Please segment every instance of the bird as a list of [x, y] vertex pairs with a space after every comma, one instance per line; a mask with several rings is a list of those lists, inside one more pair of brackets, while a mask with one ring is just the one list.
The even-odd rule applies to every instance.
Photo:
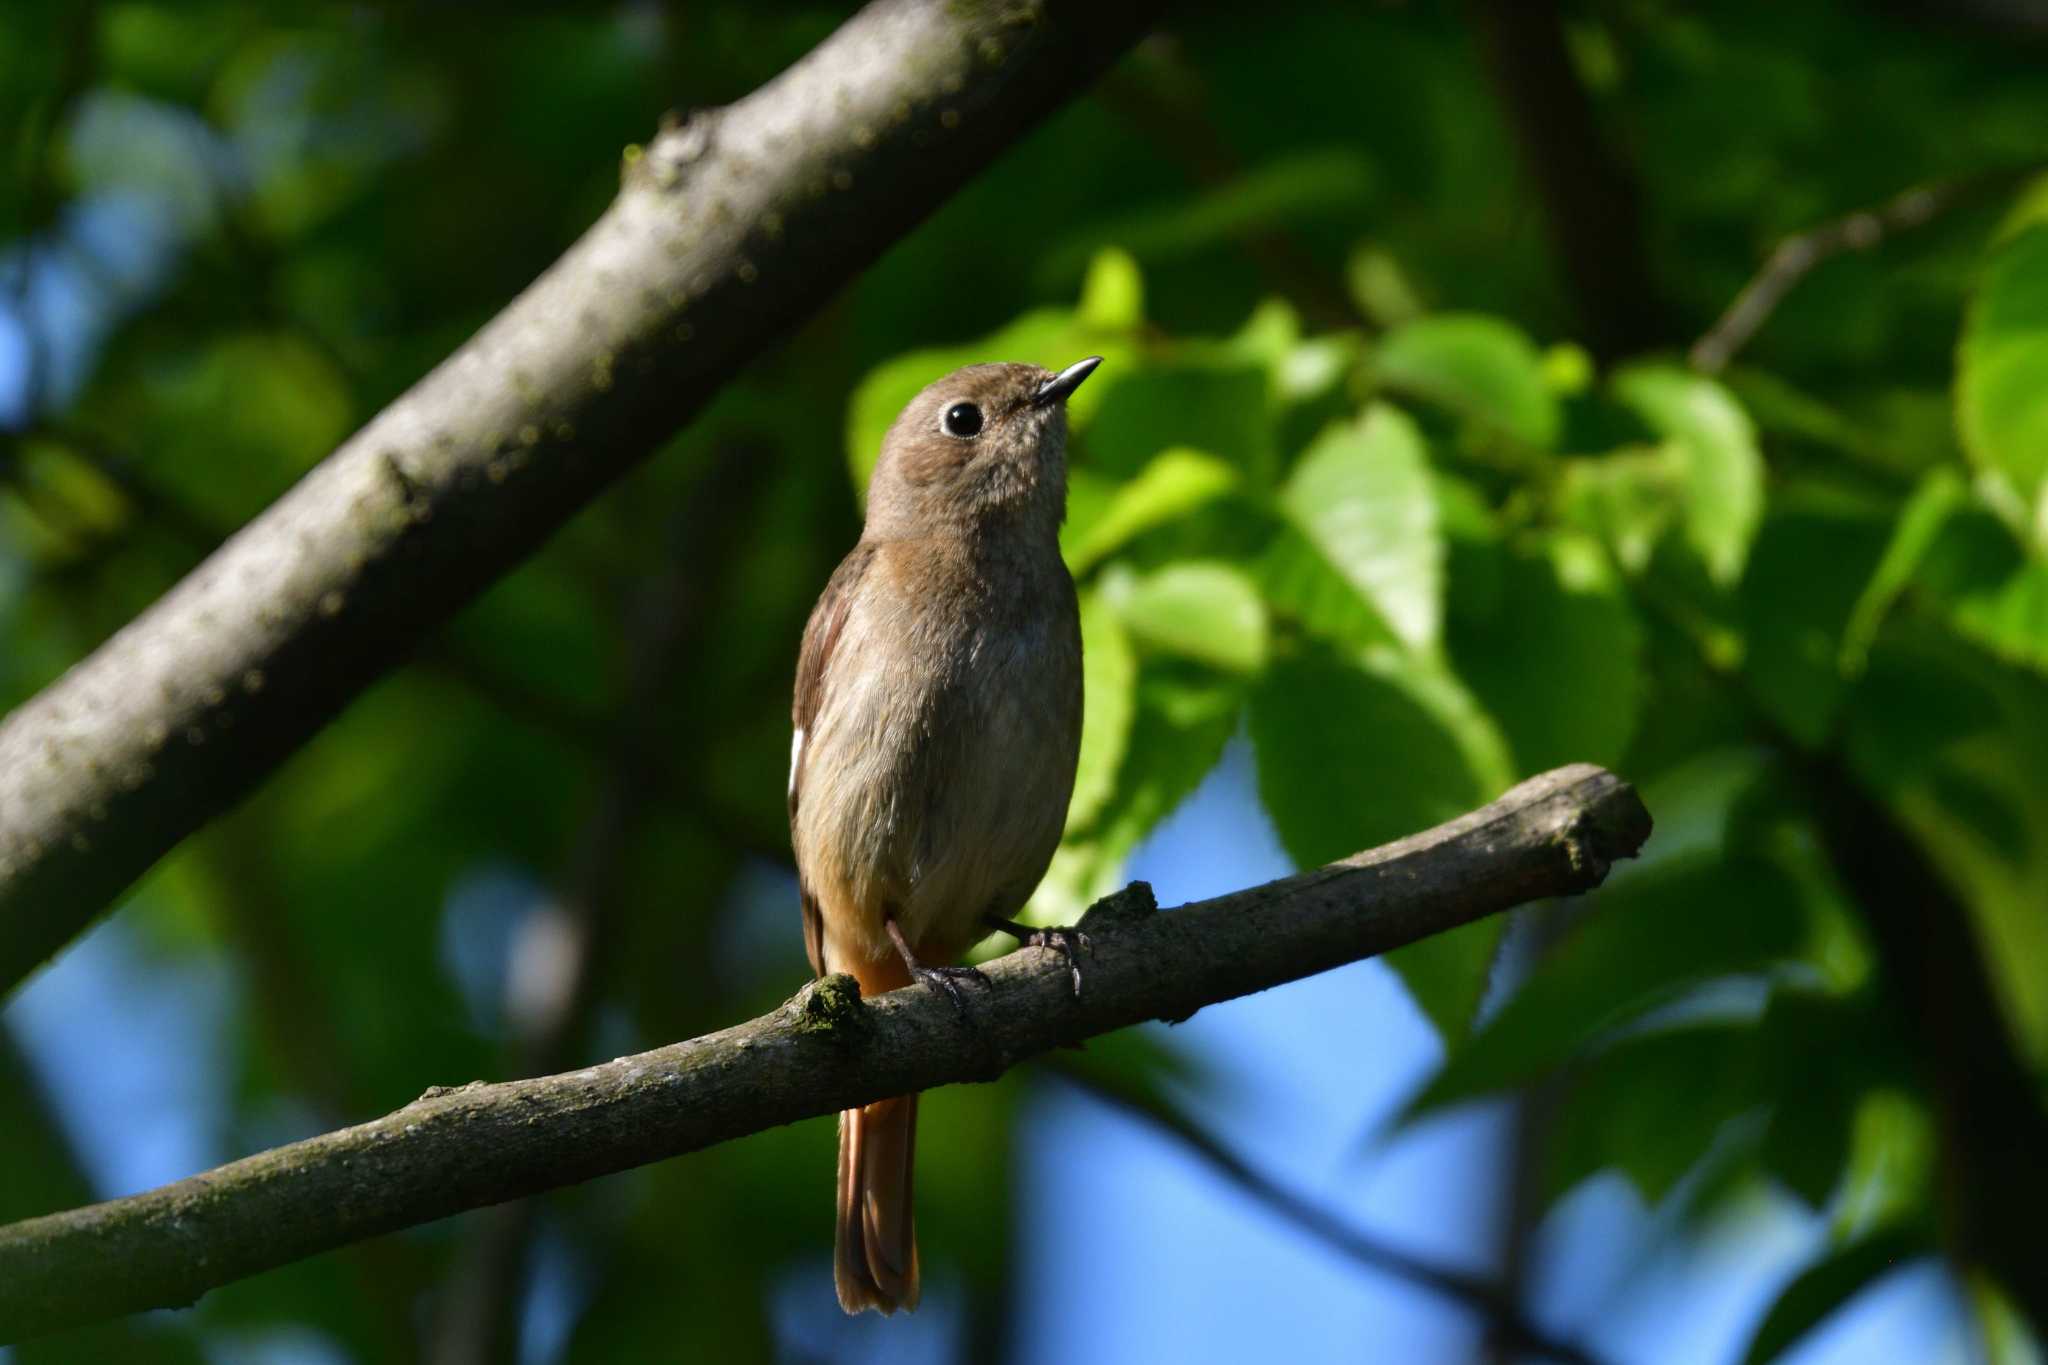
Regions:
[[[866, 998], [919, 982], [945, 996], [966, 1019], [966, 988], [985, 978], [955, 961], [992, 929], [1065, 954], [1079, 992], [1078, 930], [1029, 928], [1012, 919], [1037, 887], [1060, 840], [1079, 758], [1083, 689], [1077, 594], [1057, 541], [1066, 501], [1067, 399], [1102, 361], [1092, 356], [1056, 372], [1026, 363], [971, 364], [930, 384], [908, 403], [886, 433], [869, 487], [862, 536], [828, 580], [803, 633], [795, 679], [788, 801], [806, 950], [814, 974], [850, 973]], [[917, 1096], [912, 1093], [841, 1113], [834, 1268], [838, 1301], [847, 1312], [914, 1310], [921, 1290], [912, 1201]]]

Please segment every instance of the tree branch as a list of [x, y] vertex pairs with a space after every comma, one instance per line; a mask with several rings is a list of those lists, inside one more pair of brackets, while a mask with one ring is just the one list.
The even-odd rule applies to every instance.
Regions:
[[1891, 237], [1926, 224], [1956, 208], [2002, 190], [2042, 171], [2040, 164], [1961, 176], [1909, 188], [1874, 208], [1859, 210], [1782, 240], [1756, 274], [1735, 297], [1714, 324], [1691, 346], [1688, 357], [1691, 366], [1707, 374], [1720, 373], [1755, 336], [1786, 295], [1814, 269], [1845, 252], [1873, 250]]
[[570, 1073], [523, 1081], [438, 1088], [382, 1119], [269, 1151], [146, 1193], [0, 1228], [0, 1342], [138, 1310], [191, 1303], [210, 1288], [350, 1242], [634, 1166], [865, 1102], [960, 1081], [990, 1080], [1031, 1055], [1149, 1019], [1182, 1020], [1203, 1007], [1368, 957], [1528, 901], [1595, 887], [1615, 859], [1634, 855], [1649, 832], [1650, 820], [1630, 785], [1585, 764], [1530, 779], [1488, 806], [1420, 835], [1305, 873], [1158, 915], [1142, 885], [1098, 904], [1084, 920], [1093, 940], [1078, 998], [1061, 959], [1049, 951], [1019, 951], [993, 963], [964, 1023], [936, 993], [909, 988], [861, 1005], [849, 977], [826, 978], [774, 1012], [725, 1031]]
[[243, 795], [355, 696], [669, 434], [754, 356], [851, 278], [1017, 137], [1104, 69], [1146, 26], [1156, 6], [1145, 1], [1021, 0], [1005, 4], [878, 0], [783, 75], [735, 105], [666, 124], [647, 148], [627, 150], [621, 194], [585, 236], [490, 324], [99, 650], [0, 724], [0, 989], [27, 973], [180, 839]]

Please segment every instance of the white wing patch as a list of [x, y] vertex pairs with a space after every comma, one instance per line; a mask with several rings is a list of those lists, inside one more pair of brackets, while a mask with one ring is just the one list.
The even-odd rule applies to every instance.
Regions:
[[788, 796], [794, 796], [805, 739], [805, 731], [801, 728], [797, 728], [793, 731], [788, 784]]

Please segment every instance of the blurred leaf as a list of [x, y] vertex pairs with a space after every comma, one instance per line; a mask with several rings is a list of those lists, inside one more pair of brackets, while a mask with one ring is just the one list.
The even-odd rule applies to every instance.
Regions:
[[1426, 451], [1412, 420], [1386, 404], [1373, 404], [1358, 422], [1329, 428], [1304, 454], [1281, 493], [1282, 506], [1294, 523], [1408, 645], [1433, 647], [1441, 629], [1444, 549]]
[[1080, 754], [1066, 825], [1069, 832], [1085, 828], [1096, 816], [1112, 794], [1129, 738], [1135, 706], [1137, 662], [1116, 612], [1097, 593], [1087, 592], [1079, 600], [1085, 693]]
[[1849, 622], [1875, 578], [1887, 533], [1883, 524], [1857, 510], [1783, 497], [1760, 529], [1740, 591], [1745, 638], [1744, 671], [1753, 699], [1803, 744], [1819, 745], [1829, 738], [1845, 683], [1840, 666]]
[[2001, 475], [2031, 508], [2037, 503], [2048, 466], [2048, 389], [2041, 380], [2048, 371], [2048, 226], [2032, 225], [1997, 247], [1972, 301], [1957, 356], [1956, 413], [1965, 449], [1978, 467]]
[[1555, 1200], [1601, 1169], [1620, 1169], [1648, 1205], [1660, 1203], [1709, 1150], [1724, 1124], [1755, 1106], [1755, 1035], [1748, 1023], [1711, 1022], [1681, 1026], [1621, 1039], [1574, 1069], [1566, 1101], [1556, 1108], [1555, 1126], [1546, 1145], [1546, 1201]]
[[1700, 555], [1711, 579], [1722, 587], [1732, 585], [1741, 575], [1763, 508], [1763, 463], [1750, 419], [1726, 389], [1713, 381], [1672, 366], [1647, 364], [1621, 371], [1613, 380], [1616, 398], [1672, 444], [1683, 473], [1685, 494], [1680, 513], [1687, 540]]
[[1378, 380], [1404, 394], [1415, 394], [1506, 434], [1525, 445], [1548, 451], [1557, 441], [1561, 419], [1556, 398], [1545, 376], [1543, 358], [1524, 332], [1499, 318], [1473, 314], [1437, 314], [1416, 319], [1389, 332], [1374, 351], [1373, 362]]
[[1921, 1099], [1894, 1084], [1864, 1093], [1857, 1104], [1846, 1154], [1848, 1163], [1843, 1192], [1832, 1221], [1839, 1239], [1858, 1238], [1884, 1225], [1907, 1221], [1926, 1208], [1936, 1176], [1937, 1141], [1932, 1122]]
[[1943, 468], [1930, 472], [1901, 507], [1892, 535], [1856, 603], [1842, 637], [1840, 669], [1849, 676], [1861, 672], [1885, 617], [1916, 575], [1950, 519], [1968, 500], [1968, 491], [1954, 471]]
[[1902, 1227], [1881, 1231], [1831, 1251], [1797, 1275], [1781, 1293], [1752, 1338], [1744, 1357], [1745, 1365], [1768, 1365], [1878, 1280], [1916, 1260], [1935, 1253], [1936, 1248], [1924, 1229]]
[[1490, 603], [1462, 608], [1456, 579], [1447, 631], [1450, 655], [1459, 672], [1503, 728], [1515, 756], [1514, 769], [1524, 776], [1572, 761], [1617, 765], [1636, 726], [1644, 685], [1641, 663], [1641, 629], [1600, 546], [1586, 538], [1562, 532], [1519, 551], [1499, 547], [1498, 595]]
[[1222, 561], [1182, 561], [1140, 578], [1127, 572], [1105, 575], [1101, 592], [1138, 642], [1231, 672], [1255, 673], [1265, 664], [1267, 632], [1264, 604], [1246, 574]]
[[1090, 507], [1077, 514], [1072, 510], [1062, 536], [1068, 566], [1077, 577], [1142, 533], [1174, 520], [1231, 491], [1237, 485], [1237, 472], [1227, 463], [1198, 450], [1180, 447], [1164, 450], [1130, 480], [1107, 491]]
[[1738, 973], [1763, 971], [1796, 949], [1806, 933], [1798, 887], [1775, 864], [1755, 858], [1693, 857], [1655, 868], [1627, 868], [1596, 894], [1592, 913], [1549, 955], [1535, 975], [1488, 1020], [1409, 1104], [1411, 1118], [1530, 1081], [1557, 1069], [1579, 1050], [1702, 982]]
[[[1264, 487], [1273, 460], [1272, 389], [1262, 365], [1222, 348], [1180, 350], [1131, 369], [1103, 390], [1094, 418], [1079, 446], [1085, 461], [1108, 473], [1134, 476], [1162, 452], [1177, 447], [1204, 450], [1236, 468], [1251, 486]], [[1076, 392], [1077, 399], [1095, 387], [1100, 375]]]
[[1129, 331], [1143, 322], [1143, 280], [1136, 261], [1126, 252], [1108, 247], [1098, 253], [1090, 264], [1083, 282], [1076, 320], [1085, 329], [1114, 332]]
[[1302, 532], [1289, 525], [1277, 534], [1257, 564], [1258, 581], [1269, 605], [1327, 643], [1357, 649], [1400, 644], [1387, 623]]
[[1140, 673], [1136, 713], [1113, 796], [1107, 802], [1094, 829], [1064, 842], [1021, 918], [1034, 924], [1072, 924], [1097, 898], [1118, 888], [1125, 858], [1214, 769], [1238, 723], [1241, 696], [1233, 680], [1209, 673], [1200, 682], [1182, 683]]
[[[1399, 685], [1318, 652], [1275, 663], [1253, 694], [1250, 715], [1262, 801], [1289, 855], [1302, 867], [1314, 867], [1428, 827], [1478, 805], [1485, 796], [1456, 740], [1430, 711]], [[1389, 955], [1424, 1011], [1448, 1037], [1462, 1033], [1484, 989], [1501, 922], [1496, 916]]]
[[1397, 327], [1422, 315], [1426, 308], [1415, 286], [1393, 253], [1381, 247], [1366, 244], [1356, 249], [1347, 261], [1346, 282], [1352, 298], [1364, 316], [1381, 327]]
[[1619, 565], [1634, 576], [1649, 568], [1657, 544], [1677, 518], [1684, 497], [1685, 475], [1670, 446], [1650, 448], [1629, 448], [1603, 456], [1563, 460], [1558, 496], [1561, 517], [1568, 523], [1597, 537], [1607, 545]]

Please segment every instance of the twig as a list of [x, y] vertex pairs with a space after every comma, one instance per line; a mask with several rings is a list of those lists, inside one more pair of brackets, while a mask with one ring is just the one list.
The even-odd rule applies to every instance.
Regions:
[[693, 415], [729, 379], [1122, 52], [1151, 22], [1151, 1], [1036, 0], [965, 6], [946, 0], [877, 0], [786, 73], [732, 106], [669, 122], [646, 148], [629, 151], [620, 196], [583, 238], [491, 323], [94, 654], [0, 724], [0, 990], [31, 970], [180, 839], [241, 797], [355, 697]]
[[1597, 1358], [1578, 1345], [1554, 1338], [1528, 1317], [1508, 1291], [1486, 1278], [1428, 1260], [1390, 1245], [1354, 1227], [1325, 1208], [1280, 1185], [1184, 1116], [1160, 1110], [1064, 1063], [1047, 1068], [1066, 1083], [1169, 1136], [1276, 1215], [1360, 1266], [1400, 1278], [1476, 1311], [1486, 1320], [1490, 1338], [1520, 1355], [1532, 1354], [1574, 1365], [1599, 1365]]
[[0, 1227], [0, 1342], [148, 1308], [189, 1304], [210, 1288], [352, 1242], [883, 1098], [961, 1081], [990, 1080], [1031, 1055], [1149, 1019], [1182, 1019], [1207, 1006], [1383, 952], [1531, 900], [1583, 891], [1600, 883], [1614, 859], [1633, 856], [1649, 833], [1649, 818], [1631, 787], [1601, 769], [1578, 764], [1527, 781], [1488, 806], [1424, 833], [1306, 873], [1159, 914], [1142, 886], [1100, 903], [1083, 921], [1093, 941], [1083, 960], [1086, 988], [1075, 997], [1064, 959], [1048, 950], [1021, 950], [993, 963], [965, 1021], [937, 993], [910, 988], [862, 1004], [849, 977], [827, 977], [772, 1013], [718, 1033], [545, 1079], [431, 1089], [412, 1105], [372, 1122], [279, 1148], [136, 1196]]
[[1691, 347], [1688, 358], [1692, 367], [1710, 375], [1722, 371], [1762, 328], [1786, 295], [1816, 267], [1848, 251], [1871, 251], [1892, 236], [1924, 225], [1958, 206], [2006, 188], [2043, 170], [2039, 165], [1977, 173], [1909, 188], [1876, 207], [1856, 211], [1783, 240], [1710, 328]]

